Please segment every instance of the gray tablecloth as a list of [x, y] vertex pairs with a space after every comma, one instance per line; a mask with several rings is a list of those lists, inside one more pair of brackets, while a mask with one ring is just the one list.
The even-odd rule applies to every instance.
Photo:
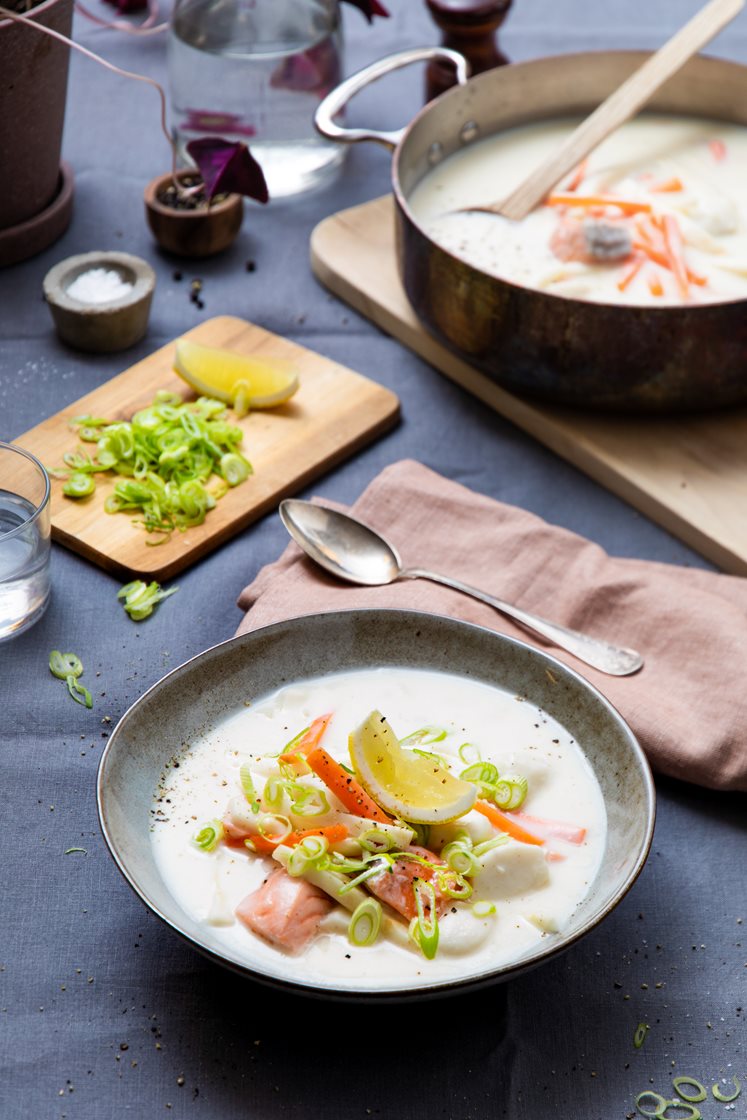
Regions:
[[[94, 793], [97, 761], [113, 724], [146, 687], [174, 665], [233, 633], [239, 620], [236, 594], [287, 540], [276, 516], [269, 516], [180, 577], [180, 593], [147, 622], [136, 626], [113, 604], [119, 582], [59, 547], [53, 549], [54, 599], [44, 619], [30, 632], [0, 647], [0, 786], [3, 795], [0, 972], [0, 1118], [11, 1120], [193, 1117], [207, 1120], [353, 1118], [606, 1118], [631, 1114], [636, 1093], [649, 1087], [671, 1097], [671, 1076], [688, 1073], [707, 1083], [745, 1071], [744, 1022], [747, 995], [747, 911], [745, 800], [659, 781], [659, 815], [652, 854], [638, 883], [611, 917], [566, 955], [504, 988], [423, 1008], [356, 1011], [280, 996], [210, 965], [151, 916], [120, 877], [99, 834]], [[593, 539], [615, 554], [703, 566], [699, 557], [444, 379], [316, 286], [307, 263], [309, 232], [323, 216], [386, 191], [389, 161], [381, 149], [355, 149], [334, 188], [293, 205], [250, 211], [239, 241], [228, 254], [184, 272], [204, 278], [204, 311], [198, 310], [150, 240], [142, 217], [142, 188], [168, 161], [154, 116], [154, 93], [73, 58], [64, 153], [76, 172], [76, 216], [66, 236], [42, 256], [0, 273], [0, 439], [11, 438], [211, 314], [237, 314], [302, 342], [392, 387], [402, 397], [403, 424], [312, 488], [330, 498], [350, 502], [383, 466], [409, 455], [487, 494], [520, 505]], [[125, 249], [151, 260], [159, 277], [149, 334], [128, 355], [87, 356], [65, 348], [56, 338], [40, 294], [43, 274], [59, 258], [97, 248]], [[575, 49], [656, 45], [694, 10], [693, 2], [518, 0], [502, 39], [512, 59]], [[349, 70], [397, 48], [434, 41], [434, 32], [418, 0], [388, 0], [394, 17], [369, 29], [353, 9], [346, 13]], [[76, 37], [125, 67], [164, 76], [164, 38], [135, 41], [77, 20]], [[357, 102], [350, 117], [389, 127], [402, 122], [419, 104], [421, 75], [409, 74]], [[74, 649], [83, 657], [96, 704], [90, 713], [75, 705], [46, 669], [51, 648]], [[747, 20], [744, 16], [713, 46], [713, 52], [747, 61]], [[732, 1113], [710, 1100], [701, 1105], [704, 1120], [745, 1115], [744, 1097]], [[642, 1049], [633, 1048], [633, 1032], [641, 1020], [652, 1027]]]

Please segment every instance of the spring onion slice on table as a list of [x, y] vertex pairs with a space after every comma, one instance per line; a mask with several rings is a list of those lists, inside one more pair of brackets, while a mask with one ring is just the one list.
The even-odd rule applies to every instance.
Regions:
[[79, 683], [78, 679], [83, 673], [83, 664], [80, 658], [74, 653], [62, 653], [54, 649], [50, 654], [49, 661], [49, 668], [53, 675], [66, 683], [71, 698], [80, 704], [90, 709], [93, 705], [91, 694], [86, 687]]
[[124, 585], [117, 594], [117, 598], [123, 601], [123, 608], [133, 621], [139, 621], [151, 615], [155, 606], [161, 601], [178, 592], [177, 587], [164, 591], [157, 582], [152, 581], [149, 585], [139, 579]]
[[[310, 907], [319, 906], [321, 923], [326, 911], [348, 910], [347, 941], [356, 949], [366, 949], [384, 938], [431, 961], [438, 954], [453, 914], [466, 914], [471, 932], [482, 937], [500, 914], [500, 897], [496, 898], [490, 872], [508, 846], [525, 849], [533, 866], [566, 856], [548, 848], [544, 838], [516, 821], [515, 810], [499, 809], [492, 797], [505, 804], [504, 784], [511, 786], [513, 803], [532, 797], [528, 780], [522, 776], [502, 776], [496, 765], [476, 760], [464, 771], [465, 752], [454, 731], [428, 726], [400, 741], [383, 715], [375, 710], [348, 735], [349, 767], [326, 749], [334, 713], [326, 712], [266, 755], [240, 760], [235, 792], [228, 794], [223, 821], [208, 821], [191, 837], [196, 847], [209, 854], [224, 846], [264, 862], [262, 885], [238, 904], [235, 914], [248, 929], [281, 948], [297, 951], [298, 932], [291, 947], [284, 943], [273, 910], [279, 875], [286, 884], [277, 910], [291, 914], [293, 890], [306, 891]], [[586, 832], [575, 825], [533, 817], [557, 843], [557, 828], [565, 830], [560, 843], [571, 844], [567, 836]], [[412, 745], [439, 741], [439, 755]], [[313, 925], [310, 940], [320, 931]]]

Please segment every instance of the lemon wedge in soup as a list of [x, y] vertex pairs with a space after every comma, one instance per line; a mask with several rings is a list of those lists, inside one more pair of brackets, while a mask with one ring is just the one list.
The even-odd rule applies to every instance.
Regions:
[[391, 727], [380, 712], [374, 710], [349, 737], [349, 751], [358, 779], [366, 791], [381, 807], [394, 816], [415, 823], [443, 823], [460, 817], [471, 809], [476, 799], [476, 786], [455, 777], [432, 758], [402, 748]]
[[292, 397], [299, 387], [297, 371], [291, 362], [276, 358], [245, 355], [223, 349], [204, 346], [182, 338], [177, 343], [173, 369], [197, 392], [221, 400], [234, 407], [239, 416], [251, 410], [271, 408], [284, 403]]

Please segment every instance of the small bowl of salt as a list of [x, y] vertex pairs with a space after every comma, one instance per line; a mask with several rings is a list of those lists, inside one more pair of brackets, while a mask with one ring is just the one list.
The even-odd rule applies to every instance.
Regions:
[[59, 262], [45, 276], [43, 284], [44, 294], [60, 337], [67, 343], [79, 349], [94, 352], [112, 352], [128, 348], [141, 339], [146, 332], [156, 277], [150, 265], [142, 259], [126, 253], [111, 251], [100, 251], [76, 255]]

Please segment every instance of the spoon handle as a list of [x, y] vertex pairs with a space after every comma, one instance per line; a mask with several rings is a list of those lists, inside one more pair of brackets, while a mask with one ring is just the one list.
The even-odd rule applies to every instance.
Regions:
[[490, 605], [500, 612], [539, 634], [587, 664], [609, 675], [622, 676], [633, 674], [643, 666], [643, 658], [634, 650], [616, 647], [607, 642], [556, 624], [507, 603], [458, 580], [422, 569], [409, 568], [403, 570], [398, 578], [423, 578], [452, 588]]

